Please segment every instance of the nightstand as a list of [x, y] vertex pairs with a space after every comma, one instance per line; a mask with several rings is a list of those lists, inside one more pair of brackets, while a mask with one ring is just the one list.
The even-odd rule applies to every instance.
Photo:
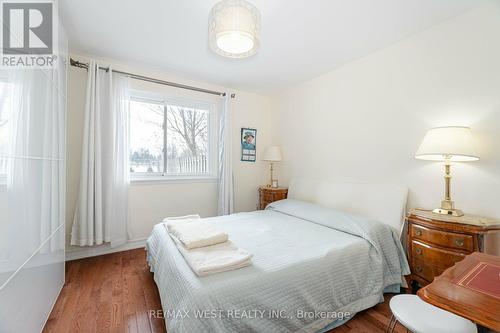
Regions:
[[408, 213], [407, 220], [407, 251], [411, 272], [406, 278], [411, 293], [417, 287], [422, 287], [430, 283], [448, 268], [460, 261], [467, 255], [477, 251], [496, 255], [500, 255], [500, 220], [468, 215], [458, 217], [436, 214], [431, 211], [414, 209]]
[[273, 202], [275, 201], [282, 200], [287, 198], [288, 189], [286, 188], [274, 188], [265, 186], [261, 186], [260, 188], [259, 186], [259, 208], [260, 210], [265, 209], [265, 208], [268, 204]]

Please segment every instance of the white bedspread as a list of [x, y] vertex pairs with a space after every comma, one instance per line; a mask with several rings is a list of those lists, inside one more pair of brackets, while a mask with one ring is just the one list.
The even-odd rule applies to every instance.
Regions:
[[[401, 283], [401, 274], [408, 274], [408, 267], [400, 244], [393, 232], [377, 222], [353, 221], [352, 231], [348, 223], [349, 219], [335, 212], [331, 214], [323, 209], [288, 201], [289, 207], [279, 208], [207, 219], [205, 221], [228, 233], [233, 241], [253, 254], [251, 266], [232, 271], [204, 277], [199, 277], [194, 274], [161, 224], [157, 225], [147, 243], [148, 259], [160, 292], [168, 333], [185, 332], [315, 332], [335, 321], [337, 312], [349, 312], [353, 314], [383, 301], [382, 294], [386, 287]], [[318, 223], [337, 219], [341, 220], [340, 230]], [[301, 212], [302, 217], [291, 216], [297, 212]]]

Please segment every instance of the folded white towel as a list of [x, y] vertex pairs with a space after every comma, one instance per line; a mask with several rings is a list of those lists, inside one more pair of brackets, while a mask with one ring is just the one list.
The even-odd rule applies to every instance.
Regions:
[[163, 219], [163, 223], [167, 226], [167, 231], [170, 232], [172, 226], [190, 222], [201, 219], [200, 215], [196, 214], [192, 214], [192, 215], [179, 216], [175, 217], [168, 217]]
[[192, 215], [188, 215], [173, 217], [168, 217], [163, 219], [163, 222], [176, 221], [188, 220], [199, 219], [201, 218], [199, 214], [190, 214]]
[[170, 234], [175, 236], [187, 249], [193, 249], [213, 245], [225, 242], [229, 239], [226, 233], [220, 231], [214, 226], [212, 224], [195, 219], [188, 219], [184, 220], [174, 220], [165, 222], [168, 231]]
[[177, 238], [171, 234], [170, 235], [176, 244], [176, 245], [190, 267], [199, 276], [204, 276], [217, 273], [239, 269], [250, 265], [252, 254], [247, 251], [237, 247], [230, 241], [214, 245], [189, 250], [185, 248]]

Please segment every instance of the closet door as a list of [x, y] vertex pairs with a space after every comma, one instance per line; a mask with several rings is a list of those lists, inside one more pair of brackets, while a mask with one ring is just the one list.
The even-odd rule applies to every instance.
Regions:
[[67, 47], [64, 32], [61, 27], [59, 34], [59, 52], [57, 65], [52, 69], [12, 69], [0, 71], [0, 332], [40, 332], [43, 328], [50, 312], [64, 283], [65, 235], [64, 227], [65, 205], [65, 136]]

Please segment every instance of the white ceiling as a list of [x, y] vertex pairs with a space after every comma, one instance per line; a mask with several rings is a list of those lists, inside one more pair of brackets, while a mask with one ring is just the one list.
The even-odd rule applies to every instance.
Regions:
[[268, 94], [280, 91], [297, 83], [319, 75], [338, 67], [350, 60], [358, 58], [461, 13], [483, 4], [485, 0], [271, 0], [249, 0], [261, 10], [262, 20], [261, 47], [256, 56], [245, 59], [227, 59], [214, 54], [209, 50], [207, 34], [208, 13], [217, 0], [61, 0], [63, 22], [68, 34], [71, 51], [151, 66], [192, 78], [226, 86]]

